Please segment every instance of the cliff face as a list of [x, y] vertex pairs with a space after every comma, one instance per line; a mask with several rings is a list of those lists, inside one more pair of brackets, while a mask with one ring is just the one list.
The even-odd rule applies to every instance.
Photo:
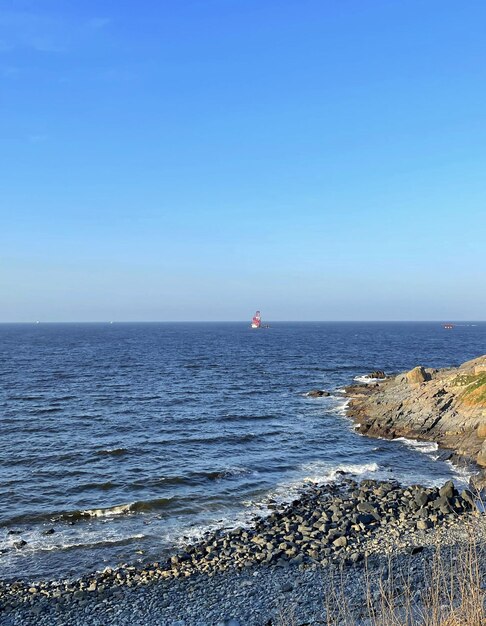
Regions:
[[[410, 371], [374, 384], [349, 387], [346, 392], [351, 399], [347, 413], [360, 424], [360, 432], [367, 435], [394, 438], [403, 436], [416, 439], [436, 441], [440, 447], [451, 449], [459, 456], [467, 458], [486, 468], [486, 355], [452, 369], [436, 370], [417, 367]], [[481, 483], [486, 485], [486, 470], [484, 468]]]

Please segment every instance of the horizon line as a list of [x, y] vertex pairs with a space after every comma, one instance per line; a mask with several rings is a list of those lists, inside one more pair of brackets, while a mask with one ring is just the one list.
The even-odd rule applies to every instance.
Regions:
[[[219, 324], [244, 323], [248, 324], [250, 323], [247, 319], [241, 320], [107, 320], [43, 320], [21, 321], [0, 321], [0, 325], [19, 324], [31, 325], [46, 324], [105, 324], [109, 325], [114, 324], [183, 324]], [[446, 323], [458, 324], [469, 323], [485, 323], [486, 320], [460, 319], [440, 318], [442, 319], [430, 319], [410, 320], [404, 319], [382, 320], [378, 319], [368, 320], [359, 319], [347, 320], [329, 319], [331, 320], [299, 320], [295, 319], [283, 320], [267, 320], [266, 323], [343, 323]]]

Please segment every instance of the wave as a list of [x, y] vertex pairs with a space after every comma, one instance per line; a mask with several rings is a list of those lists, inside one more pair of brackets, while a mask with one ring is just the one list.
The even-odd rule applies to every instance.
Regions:
[[119, 456], [124, 455], [129, 453], [129, 449], [121, 447], [123, 448], [109, 448], [96, 451], [96, 454], [100, 456], [110, 455], [111, 456]]
[[334, 399], [337, 399], [336, 405], [333, 409], [334, 413], [344, 417], [346, 416], [346, 411], [351, 399], [349, 398], [343, 399], [341, 397], [337, 398]]
[[[475, 473], [471, 467], [467, 464], [463, 465], [458, 465], [454, 464], [451, 460], [447, 460], [445, 464], [449, 465], [456, 479], [459, 483], [463, 483], [467, 487], [469, 487], [471, 478], [473, 477]], [[484, 507], [484, 503], [482, 506]]]
[[175, 498], [155, 498], [157, 499], [135, 501], [130, 503], [100, 508], [82, 510], [78, 509], [67, 511], [56, 511], [48, 513], [32, 514], [26, 514], [11, 518], [5, 522], [0, 523], [3, 526], [12, 526], [23, 523], [52, 522], [73, 522], [85, 520], [92, 518], [107, 518], [138, 513], [142, 513], [154, 510], [159, 510], [170, 507]]
[[64, 410], [62, 407], [54, 406], [50, 406], [52, 407], [42, 408], [33, 408], [26, 411], [30, 414], [34, 415], [38, 415], [54, 413], [62, 412]]
[[359, 375], [361, 376], [357, 376], [352, 379], [360, 383], [369, 384], [378, 382], [383, 381], [383, 378], [373, 378], [367, 375]]
[[233, 422], [238, 421], [262, 421], [274, 419], [278, 417], [277, 415], [273, 414], [254, 415], [250, 414], [246, 415], [230, 414], [225, 414], [224, 416], [218, 417], [218, 421], [229, 421]]
[[268, 431], [266, 432], [258, 433], [232, 434], [230, 433], [221, 435], [194, 437], [186, 437], [177, 439], [165, 440], [154, 442], [159, 445], [163, 445], [167, 443], [174, 444], [202, 443], [204, 444], [227, 443], [243, 443], [268, 436], [281, 434], [279, 431]]
[[229, 467], [218, 470], [210, 471], [193, 471], [183, 476], [168, 476], [157, 478], [140, 479], [129, 484], [129, 488], [143, 489], [161, 487], [167, 487], [181, 485], [200, 485], [210, 481], [217, 481], [234, 478], [241, 476], [249, 475], [256, 476], [259, 472], [246, 467]]
[[173, 498], [155, 498], [157, 499], [136, 501], [128, 504], [117, 505], [110, 507], [84, 510], [74, 512], [75, 516], [77, 514], [79, 519], [89, 517], [94, 518], [107, 517], [111, 517], [130, 514], [162, 509], [168, 507], [173, 500]]
[[[408, 447], [416, 450], [425, 454], [431, 454], [438, 451], [438, 445], [436, 442], [422, 441], [407, 438], [403, 437], [399, 437], [392, 440], [395, 441], [399, 441], [403, 443]], [[434, 455], [436, 459], [439, 457]]]
[[[23, 549], [23, 553], [28, 552], [32, 553], [60, 551], [65, 552], [80, 549], [97, 549], [105, 547], [112, 547], [129, 545], [134, 542], [138, 542], [142, 539], [146, 539], [146, 535], [142, 534], [137, 534], [126, 537], [118, 538], [105, 538], [89, 542], [80, 541], [72, 543], [66, 543], [42, 544], [29, 542]], [[56, 542], [59, 538], [56, 534]]]
[[276, 502], [280, 505], [289, 503], [298, 498], [309, 484], [323, 485], [339, 481], [343, 476], [352, 477], [361, 480], [371, 477], [375, 478], [380, 474], [382, 469], [377, 463], [353, 464], [344, 464], [332, 465], [324, 461], [314, 461], [300, 466], [298, 471], [299, 475], [293, 479], [282, 483], [268, 492], [262, 501], [245, 501], [244, 503], [254, 514], [266, 515], [273, 511]]
[[45, 400], [45, 396], [37, 395], [12, 395], [7, 397], [7, 400], [18, 401], [41, 401]]
[[75, 485], [73, 489], [76, 493], [80, 493], [86, 491], [98, 490], [105, 491], [111, 490], [117, 488], [119, 485], [111, 481], [99, 483], [95, 482], [87, 483], [79, 485]]
[[317, 461], [312, 463], [302, 465], [300, 470], [307, 474], [303, 480], [307, 482], [320, 483], [327, 484], [335, 481], [344, 475], [351, 475], [357, 477], [365, 478], [370, 474], [376, 473], [381, 468], [376, 462], [361, 464], [340, 464], [330, 468], [329, 465]]

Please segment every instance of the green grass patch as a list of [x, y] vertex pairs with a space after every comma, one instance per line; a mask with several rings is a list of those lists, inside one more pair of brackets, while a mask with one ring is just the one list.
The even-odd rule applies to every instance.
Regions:
[[477, 404], [486, 403], [486, 372], [475, 375], [461, 375], [456, 377], [451, 383], [455, 386], [465, 387], [465, 388], [461, 395], [462, 398], [467, 399]]

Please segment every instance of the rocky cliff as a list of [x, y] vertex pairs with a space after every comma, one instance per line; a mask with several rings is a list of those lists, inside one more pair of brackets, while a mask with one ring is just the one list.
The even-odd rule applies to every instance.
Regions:
[[389, 438], [406, 437], [437, 442], [440, 447], [453, 451], [455, 455], [475, 462], [481, 469], [478, 481], [482, 486], [486, 486], [486, 354], [456, 368], [436, 370], [419, 366], [408, 372], [371, 384], [348, 387], [347, 394], [351, 398], [348, 408], [348, 414], [359, 423], [361, 433], [371, 436], [379, 436]]

